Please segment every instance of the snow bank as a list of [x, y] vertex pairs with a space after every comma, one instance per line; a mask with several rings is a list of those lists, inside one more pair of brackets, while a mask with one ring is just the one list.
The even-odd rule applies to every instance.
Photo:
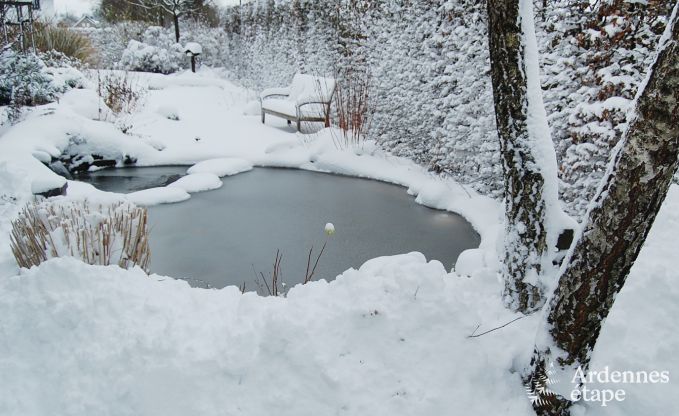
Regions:
[[[152, 188], [127, 194], [127, 199], [135, 204], [145, 206], [179, 202], [189, 199], [190, 197], [189, 193], [185, 190], [179, 187], [160, 187]], [[189, 185], [196, 185], [194, 182]]]
[[253, 116], [257, 116], [261, 114], [261, 105], [259, 101], [255, 100], [248, 102], [245, 106], [243, 112], [244, 115]]
[[246, 160], [235, 158], [220, 158], [218, 159], [212, 159], [203, 161], [196, 164], [188, 169], [187, 173], [191, 174], [202, 173], [209, 173], [219, 176], [217, 177], [229, 176], [251, 170], [253, 168], [253, 164]]
[[188, 193], [192, 193], [210, 190], [219, 188], [222, 186], [222, 182], [217, 175], [210, 173], [192, 173], [194, 174], [187, 175], [168, 185], [169, 187], [182, 189]]
[[443, 415], [451, 412], [475, 415], [501, 413], [519, 416], [532, 414], [517, 375], [509, 373], [516, 350], [527, 347], [515, 339], [529, 339], [533, 329], [527, 319], [491, 336], [471, 339], [465, 338], [480, 323], [485, 328], [514, 318], [503, 308], [493, 285], [448, 274], [439, 262], [426, 262], [422, 254], [412, 253], [370, 260], [358, 270], [349, 270], [332, 283], [321, 281], [291, 289], [288, 298], [264, 298], [250, 293], [242, 295], [236, 287], [214, 290], [192, 289], [184, 282], [161, 276], [148, 277], [140, 270], [124, 271], [116, 267], [87, 266], [72, 259], [55, 259], [20, 274], [0, 280], [0, 332], [7, 341], [0, 344], [0, 373], [4, 382], [0, 394], [0, 407], [5, 415], [29, 416], [51, 414], [88, 415], [219, 415], [230, 414], [269, 415], [273, 411], [282, 416], [345, 414], [396, 415]]

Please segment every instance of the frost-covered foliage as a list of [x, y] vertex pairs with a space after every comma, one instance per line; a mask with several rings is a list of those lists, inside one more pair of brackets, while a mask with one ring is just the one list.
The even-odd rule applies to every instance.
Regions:
[[165, 29], [157, 26], [151, 26], [145, 30], [140, 41], [134, 40], [130, 40], [127, 47], [123, 52], [119, 65], [120, 68], [128, 70], [147, 72], [162, 73], [166, 74], [175, 72], [186, 67], [186, 59], [184, 55], [182, 45], [174, 41], [174, 37]]
[[222, 29], [207, 27], [192, 21], [188, 21], [182, 25], [182, 34], [181, 43], [175, 42], [173, 29], [156, 26], [147, 27], [137, 22], [123, 22], [95, 30], [86, 32], [99, 53], [98, 59], [100, 68], [107, 69], [122, 69], [164, 73], [170, 73], [189, 68], [190, 62], [184, 53], [184, 45], [188, 42], [196, 42], [202, 46], [203, 52], [199, 58], [199, 62], [212, 66], [223, 66], [228, 45], [225, 40], [226, 34]]
[[570, 214], [581, 218], [606, 168], [612, 147], [619, 141], [626, 126], [626, 115], [639, 85], [652, 61], [657, 41], [664, 29], [674, 1], [660, 0], [644, 2], [630, 2], [622, 0], [608, 0], [592, 6], [591, 2], [583, 0], [560, 0], [547, 3], [546, 10], [539, 1], [538, 26], [542, 43], [543, 87], [552, 133], [560, 163], [561, 193]]
[[86, 32], [90, 38], [93, 48], [98, 52], [97, 60], [100, 68], [109, 69], [116, 69], [121, 59], [124, 52], [131, 40], [141, 41], [146, 25], [139, 22], [122, 22], [116, 24], [104, 27], [103, 28]]
[[448, 0], [440, 8], [441, 23], [430, 44], [436, 55], [434, 75], [436, 131], [435, 164], [441, 170], [464, 182], [473, 181], [477, 190], [487, 188], [497, 194], [498, 181], [502, 174], [499, 156], [499, 144], [496, 131], [492, 92], [489, 73], [490, 69], [487, 36], [486, 6], [484, 2]]
[[81, 201], [66, 203], [49, 199], [28, 204], [12, 224], [11, 243], [12, 251], [19, 266], [29, 268], [40, 264], [50, 258], [72, 256], [90, 264], [106, 265], [115, 264], [125, 268], [139, 266], [148, 272], [149, 258], [147, 212], [145, 208], [140, 208], [126, 202], [109, 205], [93, 205]]
[[173, 45], [168, 49], [151, 45], [134, 40], [131, 40], [122, 55], [120, 63], [120, 67], [127, 70], [168, 74], [169, 73], [175, 72], [181, 68], [181, 57], [183, 57], [181, 45], [177, 44]]
[[39, 57], [33, 54], [22, 54], [8, 49], [0, 52], [0, 105], [13, 105], [18, 106], [43, 104], [52, 101], [55, 97], [58, 91], [53, 82], [53, 77], [48, 74], [46, 66]]
[[490, 81], [487, 44], [485, 5], [471, 0], [426, 0], [415, 2], [374, 2], [362, 0], [319, 1], [295, 0], [278, 2], [262, 0], [227, 9], [223, 17], [229, 51], [223, 63], [248, 87], [257, 89], [288, 84], [296, 72], [336, 77], [341, 87], [344, 78], [350, 74], [369, 81], [371, 102], [369, 106], [374, 112], [367, 135], [395, 154], [408, 157], [438, 172], [448, 174], [480, 191], [498, 196], [501, 185]]

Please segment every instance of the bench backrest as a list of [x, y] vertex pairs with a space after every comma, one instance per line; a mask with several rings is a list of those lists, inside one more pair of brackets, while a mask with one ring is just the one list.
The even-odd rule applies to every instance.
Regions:
[[335, 89], [336, 82], [333, 78], [319, 77], [311, 75], [298, 73], [294, 77], [291, 85], [290, 86], [290, 97], [296, 99], [301, 99], [303, 98], [307, 101], [318, 101], [328, 103], [331, 101], [333, 93]]

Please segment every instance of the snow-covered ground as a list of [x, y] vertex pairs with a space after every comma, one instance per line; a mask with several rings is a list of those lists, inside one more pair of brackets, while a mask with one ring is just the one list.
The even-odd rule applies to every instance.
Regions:
[[[411, 162], [385, 154], [373, 143], [340, 151], [334, 146], [331, 130], [299, 135], [283, 121], [270, 118], [262, 125], [248, 93], [206, 70], [196, 75], [139, 75], [139, 83], [150, 87], [143, 108], [124, 122], [132, 127], [128, 136], [109, 122], [98, 121], [98, 98], [94, 89], [72, 90], [57, 103], [36, 109], [26, 120], [0, 135], [0, 317], [0, 415], [183, 415], [264, 414], [299, 415], [410, 415], [487, 414], [530, 415], [532, 411], [516, 370], [527, 364], [539, 318], [535, 315], [478, 338], [466, 337], [503, 324], [518, 317], [501, 306], [500, 285], [495, 276], [495, 249], [501, 216], [499, 204], [453, 182], [436, 178]], [[420, 203], [457, 212], [466, 217], [483, 237], [480, 249], [465, 254], [457, 269], [470, 277], [445, 270], [438, 261], [427, 262], [418, 252], [376, 259], [329, 282], [320, 281], [291, 289], [287, 298], [260, 297], [251, 293], [242, 295], [234, 286], [219, 290], [191, 289], [185, 281], [112, 267], [88, 266], [69, 258], [55, 259], [30, 270], [17, 270], [8, 247], [9, 222], [30, 195], [31, 187], [55, 181], [55, 175], [41, 163], [67, 149], [92, 152], [122, 161], [126, 156], [135, 157], [140, 165], [176, 164], [195, 165], [190, 175], [175, 185], [136, 193], [127, 198], [142, 204], [181, 201], [195, 192], [219, 187], [219, 177], [259, 166], [283, 166], [373, 178], [403, 185]], [[620, 370], [670, 370], [669, 384], [625, 385], [627, 400], [603, 407], [593, 404], [578, 407], [575, 414], [671, 414], [679, 362], [674, 353], [679, 347], [671, 317], [678, 315], [674, 237], [679, 231], [679, 188], [673, 187], [636, 265], [605, 326], [592, 365]], [[71, 181], [68, 198], [123, 198]]]

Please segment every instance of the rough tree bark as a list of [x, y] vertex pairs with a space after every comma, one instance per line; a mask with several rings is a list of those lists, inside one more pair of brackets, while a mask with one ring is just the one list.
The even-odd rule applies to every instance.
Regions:
[[[616, 149], [611, 167], [590, 207], [587, 222], [560, 277], [558, 286], [546, 310], [544, 333], [539, 333], [527, 382], [538, 379], [552, 363], [566, 375], [579, 367], [586, 372], [603, 323], [627, 277], [666, 195], [678, 165], [679, 145], [679, 24], [677, 20], [678, 1], [658, 50], [658, 57], [650, 70], [647, 82], [638, 95], [635, 111], [626, 135]], [[554, 396], [534, 408], [539, 415], [568, 415], [571, 402], [560, 396]]]
[[[532, 6], [531, 0], [488, 0], [490, 58], [496, 120], [499, 135], [504, 177], [505, 229], [505, 249], [501, 272], [504, 282], [503, 298], [508, 308], [525, 313], [541, 308], [544, 302], [543, 287], [538, 278], [551, 264], [551, 256], [556, 239], [554, 232], [547, 224], [558, 207], [556, 158], [550, 136], [540, 88]], [[522, 20], [522, 15], [531, 17]]]

